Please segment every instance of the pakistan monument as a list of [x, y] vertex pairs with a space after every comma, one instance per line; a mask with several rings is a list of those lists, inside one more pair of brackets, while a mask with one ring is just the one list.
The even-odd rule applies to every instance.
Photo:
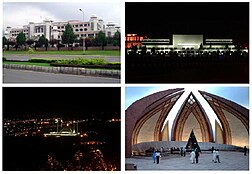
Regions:
[[[126, 109], [125, 118], [126, 121], [125, 126], [125, 156], [126, 170], [204, 170], [249, 170], [249, 156], [247, 153], [249, 150], [249, 110], [246, 108], [234, 102], [219, 96], [202, 91], [197, 91], [211, 108], [217, 117], [212, 121], [199, 100], [196, 97], [193, 92], [189, 92], [176, 114], [174, 114], [174, 120], [171, 122], [167, 121], [167, 117], [178, 100], [185, 92], [185, 88], [177, 88], [158, 92], [144, 97], [136, 101]], [[191, 153], [195, 149], [200, 150], [199, 161], [198, 165], [192, 165], [189, 158]], [[161, 151], [160, 163], [156, 164], [152, 161], [153, 149]], [[217, 150], [220, 154], [220, 160], [218, 164], [213, 162], [213, 150]], [[184, 148], [185, 154], [182, 153]]]

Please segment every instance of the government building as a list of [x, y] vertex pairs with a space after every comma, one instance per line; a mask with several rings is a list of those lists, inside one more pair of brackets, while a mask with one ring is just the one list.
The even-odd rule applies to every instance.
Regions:
[[125, 117], [126, 119], [126, 131], [125, 129], [126, 138], [125, 143], [126, 157], [129, 157], [133, 155], [146, 155], [145, 152], [154, 147], [157, 149], [163, 148], [166, 150], [175, 147], [185, 147], [192, 131], [197, 139], [199, 146], [201, 150], [208, 150], [212, 147], [222, 150], [241, 150], [244, 146], [249, 147], [249, 110], [238, 104], [219, 96], [214, 95], [200, 90], [199, 93], [205, 100], [213, 110], [217, 117], [210, 122], [209, 118], [213, 116], [207, 114], [204, 107], [192, 92], [188, 93], [181, 105], [179, 106], [180, 108], [175, 115], [175, 119], [169, 125], [169, 120], [166, 121], [173, 107], [185, 91], [184, 88], [177, 88], [158, 92], [144, 97], [136, 101], [127, 108]]
[[72, 27], [74, 32], [78, 38], [87, 37], [94, 37], [101, 31], [103, 31], [106, 35], [106, 37], [113, 37], [116, 32], [119, 31], [120, 33], [120, 28], [116, 23], [110, 22], [105, 25], [103, 20], [102, 18], [98, 18], [96, 15], [92, 15], [89, 20], [85, 22], [77, 20], [72, 20], [64, 22], [55, 22], [51, 20], [47, 19], [40, 23], [29, 22], [29, 24], [25, 25], [21, 28], [13, 28], [9, 26], [5, 29], [4, 36], [9, 40], [15, 40], [18, 34], [22, 32], [25, 34], [26, 38], [37, 40], [40, 36], [44, 35], [48, 41], [55, 39], [56, 40], [61, 40], [62, 35], [65, 30], [65, 26], [69, 23]]
[[[153, 48], [157, 54], [167, 54], [170, 52], [176, 53], [179, 55], [195, 55], [214, 52], [217, 53], [222, 54], [228, 51], [232, 53], [232, 52], [237, 51], [238, 48], [233, 41], [232, 37], [228, 39], [224, 38], [207, 38], [202, 35], [197, 35], [173, 34], [171, 38], [167, 39], [151, 39], [146, 36], [139, 36], [136, 34], [126, 34], [125, 39], [126, 42], [125, 45], [128, 53], [132, 52], [132, 48], [137, 47], [136, 53], [141, 54], [143, 48], [146, 50], [147, 54], [153, 54]], [[239, 48], [243, 53], [248, 53], [248, 47]]]

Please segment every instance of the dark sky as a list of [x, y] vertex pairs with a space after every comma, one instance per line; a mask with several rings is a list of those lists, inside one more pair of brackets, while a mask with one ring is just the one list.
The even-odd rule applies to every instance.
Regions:
[[45, 113], [62, 114], [67, 117], [76, 117], [74, 116], [83, 117], [93, 113], [106, 112], [116, 112], [120, 113], [120, 88], [110, 87], [46, 87], [3, 87], [3, 117], [14, 117], [18, 116], [22, 114], [37, 113]]
[[172, 34], [204, 34], [205, 37], [212, 38], [233, 38], [235, 41], [248, 43], [249, 39], [249, 3], [247, 2], [240, 3], [230, 2], [225, 2], [221, 3], [217, 2], [180, 2], [176, 3], [168, 2], [126, 2], [125, 26], [126, 33], [133, 33], [141, 35], [145, 35], [151, 38], [171, 38]]

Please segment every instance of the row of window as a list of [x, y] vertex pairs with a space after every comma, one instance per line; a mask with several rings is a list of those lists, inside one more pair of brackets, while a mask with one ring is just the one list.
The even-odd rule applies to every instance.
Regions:
[[[17, 30], [12, 30], [14, 31], [10, 31], [10, 33], [20, 33], [20, 29], [19, 31]], [[28, 30], [23, 30], [24, 33], [28, 33]]]
[[[83, 28], [79, 28], [81, 29], [75, 29], [76, 32], [83, 31]], [[84, 27], [84, 31], [87, 31], [89, 29], [85, 28]]]
[[[79, 27], [83, 27], [83, 24], [78, 24], [80, 25], [72, 25], [73, 28]], [[65, 28], [65, 24], [64, 26], [59, 26], [56, 28], [60, 29], [64, 29]], [[90, 26], [90, 24], [84, 24], [84, 27], [86, 27]], [[52, 28], [53, 30], [53, 27]]]

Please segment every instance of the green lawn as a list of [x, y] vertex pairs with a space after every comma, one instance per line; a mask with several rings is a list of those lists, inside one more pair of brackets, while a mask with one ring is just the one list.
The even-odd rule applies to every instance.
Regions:
[[50, 63], [41, 63], [27, 62], [20, 62], [8, 61], [4, 61], [3, 64], [13, 64], [28, 65], [43, 66], [50, 66]]
[[[94, 55], [111, 56], [120, 56], [120, 51], [118, 50], [86, 50], [85, 53], [85, 55]], [[83, 55], [83, 51], [81, 50], [77, 51], [34, 51], [34, 53], [30, 53], [31, 55], [34, 54], [44, 54], [65, 55]], [[5, 51], [4, 50], [3, 55], [12, 54], [29, 54], [28, 51]]]

